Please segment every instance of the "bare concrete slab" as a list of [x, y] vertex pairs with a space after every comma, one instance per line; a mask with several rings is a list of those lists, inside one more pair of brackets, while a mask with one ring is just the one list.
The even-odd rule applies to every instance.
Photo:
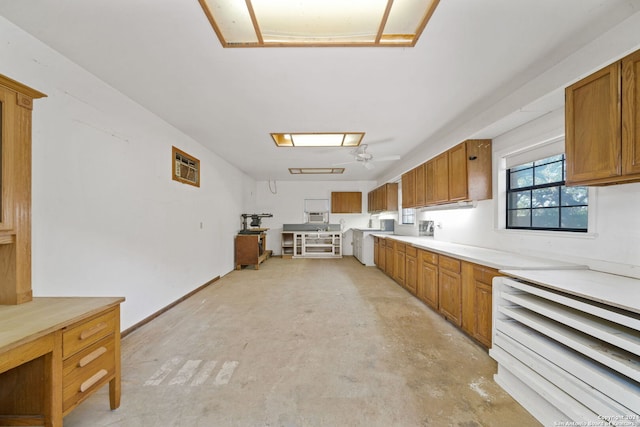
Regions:
[[486, 351], [374, 267], [364, 267], [351, 257], [340, 259], [270, 259], [257, 270], [236, 270], [125, 338], [122, 343], [123, 372], [122, 407], [115, 411], [109, 411], [106, 387], [102, 389], [65, 418], [65, 427], [94, 426], [333, 426], [538, 426], [537, 422], [492, 380], [497, 366]]

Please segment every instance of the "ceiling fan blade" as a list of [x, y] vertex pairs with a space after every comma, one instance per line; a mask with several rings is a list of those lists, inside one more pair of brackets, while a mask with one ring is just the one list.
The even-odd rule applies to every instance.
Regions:
[[375, 168], [375, 166], [373, 162], [367, 161], [368, 162], [364, 162], [363, 165], [366, 169], [370, 170], [374, 168]]
[[340, 166], [349, 164], [358, 163], [360, 162], [355, 160], [353, 161], [337, 163], [332, 164], [332, 166]]
[[402, 157], [399, 155], [393, 155], [391, 156], [375, 157], [375, 161], [387, 161], [398, 160]]

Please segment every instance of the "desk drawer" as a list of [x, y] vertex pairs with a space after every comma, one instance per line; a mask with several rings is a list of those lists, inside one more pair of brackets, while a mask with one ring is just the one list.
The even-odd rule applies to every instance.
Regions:
[[102, 385], [113, 377], [115, 373], [115, 339], [113, 334], [97, 342], [63, 361], [63, 412], [72, 407], [91, 394], [94, 390]]
[[75, 325], [63, 331], [63, 360], [82, 349], [115, 332], [116, 320], [116, 310], [110, 310], [110, 311], [81, 323]]

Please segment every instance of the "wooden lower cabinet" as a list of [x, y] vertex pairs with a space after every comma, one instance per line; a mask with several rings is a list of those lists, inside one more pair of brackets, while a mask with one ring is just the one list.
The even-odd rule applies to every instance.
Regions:
[[419, 299], [424, 302], [435, 310], [439, 310], [438, 265], [438, 255], [429, 251], [419, 250], [418, 253], [418, 275], [417, 290], [416, 294]]
[[501, 276], [497, 270], [487, 267], [463, 261], [462, 266], [463, 287], [462, 296], [462, 329], [487, 348], [491, 347], [492, 325], [492, 281], [494, 277]]
[[405, 257], [405, 288], [415, 295], [417, 294], [418, 270], [417, 252], [417, 248], [406, 244]]
[[460, 266], [461, 262], [459, 260], [441, 255], [439, 258], [439, 276], [438, 280], [439, 290], [439, 307], [440, 313], [444, 315], [447, 319], [456, 325], [461, 327], [462, 319], [462, 282]]
[[485, 348], [491, 348], [492, 326], [492, 279], [500, 275], [498, 270], [418, 248], [406, 243], [387, 238], [374, 238], [374, 248], [377, 247], [376, 265], [384, 272], [423, 302], [460, 328]]

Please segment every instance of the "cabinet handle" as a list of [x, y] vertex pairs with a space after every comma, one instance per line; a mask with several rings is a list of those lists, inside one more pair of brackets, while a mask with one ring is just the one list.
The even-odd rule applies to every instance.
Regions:
[[107, 352], [107, 349], [104, 347], [100, 347], [81, 359], [78, 363], [78, 367], [82, 368], [83, 367], [87, 365], [99, 357], [103, 354]]
[[107, 370], [103, 369], [102, 369], [85, 381], [80, 385], [80, 387], [79, 391], [83, 393], [98, 382], [99, 381], [108, 374]]
[[82, 331], [79, 338], [80, 340], [84, 340], [96, 334], [107, 327], [107, 325], [105, 322], [101, 322], [94, 326], [93, 328]]

